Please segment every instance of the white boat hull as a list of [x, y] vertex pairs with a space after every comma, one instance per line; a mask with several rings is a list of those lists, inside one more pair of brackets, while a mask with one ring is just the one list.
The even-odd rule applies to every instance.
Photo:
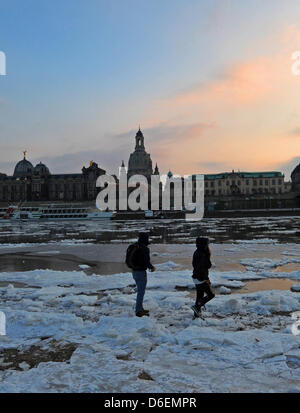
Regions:
[[23, 207], [19, 208], [11, 207], [5, 212], [1, 211], [2, 219], [4, 220], [21, 221], [32, 220], [39, 221], [72, 220], [97, 220], [110, 219], [114, 216], [114, 212], [110, 211], [105, 212], [86, 207], [50, 206], [42, 206], [38, 207]]

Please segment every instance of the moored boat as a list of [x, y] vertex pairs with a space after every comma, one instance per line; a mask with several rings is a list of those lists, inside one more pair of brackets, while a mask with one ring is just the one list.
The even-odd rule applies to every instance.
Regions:
[[63, 204], [48, 204], [50, 205], [30, 206], [15, 206], [11, 205], [8, 207], [0, 207], [0, 219], [7, 220], [88, 220], [109, 219], [113, 217], [115, 213], [112, 211], [101, 211], [94, 207]]

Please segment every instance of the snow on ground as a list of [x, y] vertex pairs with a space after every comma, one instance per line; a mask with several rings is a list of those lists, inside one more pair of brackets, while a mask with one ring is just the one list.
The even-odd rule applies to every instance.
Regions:
[[296, 292], [300, 292], [300, 284], [295, 284], [297, 285], [292, 285], [291, 287], [291, 291]]
[[224, 294], [223, 295], [227, 294], [231, 294], [231, 289], [224, 287], [226, 286], [221, 286], [220, 290], [220, 294]]
[[276, 240], [269, 238], [260, 238], [262, 239], [257, 239], [239, 240], [238, 240], [233, 241], [237, 244], [276, 244], [277, 242]]
[[[150, 317], [138, 318], [134, 316], [135, 292], [131, 274], [118, 274], [110, 276], [88, 276], [82, 271], [78, 272], [43, 270], [0, 274], [0, 281], [27, 283], [27, 288], [0, 287], [0, 309], [7, 315], [7, 336], [0, 336], [0, 392], [291, 392], [300, 391], [300, 336], [292, 334], [292, 313], [300, 310], [300, 293], [290, 291], [266, 291], [248, 294], [219, 295], [206, 306], [205, 319], [192, 320], [192, 293], [193, 284], [190, 271], [174, 269], [174, 263], [168, 262], [155, 273], [149, 274], [144, 306], [150, 310]], [[241, 272], [223, 272], [211, 271], [212, 284], [234, 289], [245, 284], [241, 280], [259, 279], [270, 274], [264, 270], [260, 273], [251, 271]], [[300, 272], [294, 271], [294, 279], [300, 279]]]
[[285, 265], [291, 263], [300, 263], [300, 258], [283, 258], [278, 260], [265, 258], [261, 259], [253, 258], [248, 258], [240, 261], [241, 264], [248, 268], [259, 269], [269, 269], [274, 268]]

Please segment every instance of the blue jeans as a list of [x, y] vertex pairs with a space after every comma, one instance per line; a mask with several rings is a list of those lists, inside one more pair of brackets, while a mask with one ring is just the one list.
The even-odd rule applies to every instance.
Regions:
[[143, 309], [143, 300], [146, 288], [147, 282], [147, 271], [132, 271], [132, 274], [134, 279], [136, 283], [137, 289], [136, 308], [136, 313], [137, 313]]

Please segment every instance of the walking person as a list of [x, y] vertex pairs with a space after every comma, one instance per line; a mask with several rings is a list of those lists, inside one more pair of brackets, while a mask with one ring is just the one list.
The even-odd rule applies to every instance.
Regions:
[[137, 317], [149, 316], [149, 311], [143, 308], [143, 301], [145, 293], [147, 282], [147, 270], [148, 268], [151, 272], [155, 271], [155, 267], [151, 263], [150, 259], [149, 240], [149, 235], [146, 233], [140, 233], [137, 243], [130, 245], [127, 250], [126, 259], [126, 263], [128, 267], [132, 269], [132, 274], [136, 284], [137, 288], [137, 292], [135, 312]]
[[[210, 258], [211, 258], [211, 253], [209, 247], [209, 238], [199, 237], [196, 240], [196, 246], [197, 248], [193, 256], [193, 279], [196, 289], [197, 295], [195, 304], [192, 308], [194, 312], [194, 317], [198, 317], [201, 316], [201, 311], [203, 306], [209, 301], [215, 297], [215, 296], [210, 287], [211, 283], [209, 279], [209, 270], [212, 266]], [[206, 295], [204, 298], [204, 293]]]

